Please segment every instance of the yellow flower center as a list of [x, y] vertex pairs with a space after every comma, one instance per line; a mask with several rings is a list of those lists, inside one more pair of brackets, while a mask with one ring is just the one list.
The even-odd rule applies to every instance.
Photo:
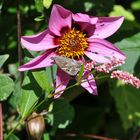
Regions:
[[60, 39], [59, 41], [60, 45], [57, 49], [58, 56], [59, 55], [64, 56], [70, 58], [78, 58], [84, 55], [85, 50], [88, 46], [87, 39], [85, 36], [87, 35], [85, 34], [84, 34], [78, 30], [77, 30], [74, 28], [65, 33], [63, 35]]

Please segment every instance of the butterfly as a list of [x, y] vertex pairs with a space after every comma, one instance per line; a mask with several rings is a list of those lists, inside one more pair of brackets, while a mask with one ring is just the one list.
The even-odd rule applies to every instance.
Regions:
[[82, 64], [82, 62], [79, 62], [73, 59], [68, 58], [63, 56], [56, 56], [54, 57], [53, 58], [53, 59], [59, 68], [61, 69], [68, 74], [72, 76], [74, 76], [80, 71]]

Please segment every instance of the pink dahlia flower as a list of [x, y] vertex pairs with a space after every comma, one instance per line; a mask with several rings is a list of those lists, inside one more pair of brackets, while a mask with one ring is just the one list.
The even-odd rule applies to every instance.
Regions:
[[[24, 47], [29, 50], [36, 51], [45, 51], [41, 55], [35, 58], [29, 62], [23, 65], [19, 69], [19, 71], [23, 71], [37, 69], [39, 68], [52, 66], [55, 62], [52, 58], [57, 55], [75, 59], [76, 60], [81, 61], [84, 56], [98, 63], [106, 63], [111, 61], [114, 57], [118, 59], [124, 60], [125, 56], [122, 52], [111, 43], [105, 40], [104, 39], [110, 36], [118, 30], [122, 23], [124, 19], [123, 17], [95, 17], [80, 13], [73, 14], [72, 12], [66, 9], [59, 5], [54, 5], [51, 14], [48, 26], [48, 29], [36, 35], [30, 36], [25, 36], [21, 37], [21, 42]], [[58, 67], [56, 77], [56, 87], [57, 87], [55, 92], [62, 91], [58, 96], [60, 96], [70, 80], [70, 76]], [[92, 94], [97, 95], [97, 89], [96, 85], [95, 80], [92, 74], [88, 74], [82, 82], [81, 85], [83, 87], [87, 90]], [[88, 71], [84, 73], [85, 75]]]

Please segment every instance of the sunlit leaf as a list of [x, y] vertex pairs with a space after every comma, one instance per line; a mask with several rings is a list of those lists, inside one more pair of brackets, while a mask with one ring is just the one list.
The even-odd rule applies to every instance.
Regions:
[[34, 19], [34, 20], [39, 22], [43, 20], [44, 20], [44, 15], [42, 15], [37, 17]]
[[124, 8], [123, 6], [119, 5], [115, 5], [112, 12], [108, 15], [113, 16], [124, 16], [125, 18], [126, 19], [132, 21], [136, 20], [135, 19], [135, 16], [129, 11], [125, 9]]
[[51, 5], [53, 0], [43, 0], [43, 4], [46, 9], [49, 9]]
[[138, 33], [133, 36], [129, 38], [126, 38], [121, 41], [117, 43], [116, 42], [116, 46], [120, 48], [126, 55], [126, 60], [125, 64], [121, 67], [121, 69], [127, 71], [131, 73], [140, 73], [139, 69], [140, 63], [140, 33]]
[[43, 1], [41, 0], [34, 0], [35, 2], [35, 4], [37, 11], [42, 13], [43, 11]]
[[131, 4], [132, 9], [136, 10], [140, 10], [140, 0], [136, 0], [138, 1], [133, 1]]
[[46, 91], [48, 94], [50, 92], [52, 88], [51, 84], [52, 84], [47, 73], [45, 72], [47, 71], [41, 70], [40, 71], [36, 71], [32, 72], [34, 77], [36, 81], [42, 89]]
[[84, 3], [85, 11], [87, 12], [91, 10], [94, 4], [93, 2], [88, 2], [88, 1]]
[[0, 69], [2, 67], [5, 62], [9, 57], [9, 55], [7, 54], [3, 55], [0, 55]]
[[46, 132], [43, 136], [43, 140], [50, 140], [49, 134], [47, 133]]
[[0, 101], [6, 100], [8, 97], [12, 92], [14, 88], [14, 83], [12, 79], [6, 75], [2, 74], [0, 74]]

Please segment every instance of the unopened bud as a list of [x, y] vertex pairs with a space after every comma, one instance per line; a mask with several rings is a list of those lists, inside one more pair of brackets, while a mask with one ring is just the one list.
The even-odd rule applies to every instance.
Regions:
[[41, 138], [45, 129], [45, 122], [43, 116], [34, 112], [31, 116], [29, 116], [26, 122], [26, 129], [31, 140], [41, 140]]

